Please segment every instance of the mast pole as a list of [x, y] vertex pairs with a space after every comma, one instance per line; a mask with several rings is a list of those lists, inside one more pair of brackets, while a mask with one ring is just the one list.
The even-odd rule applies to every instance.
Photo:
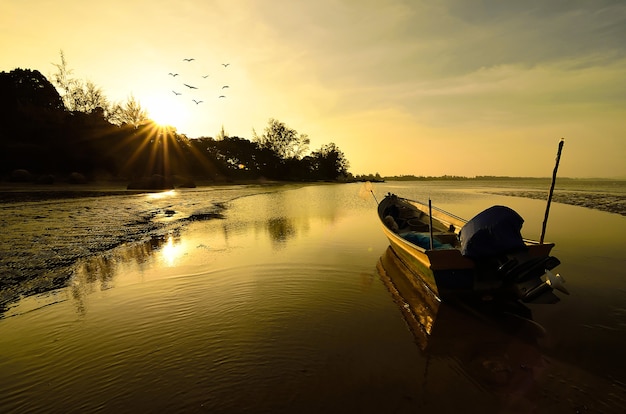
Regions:
[[549, 212], [554, 190], [557, 173], [561, 155], [562, 149], [564, 144], [564, 140], [562, 137], [559, 143], [557, 154], [555, 166], [553, 172], [551, 185], [547, 202], [544, 219], [543, 221], [541, 234], [540, 239], [540, 244], [543, 244], [544, 240]]
[[429, 220], [430, 240], [430, 250], [433, 250], [434, 248], [433, 228], [432, 209], [432, 205], [430, 197], [429, 198]]

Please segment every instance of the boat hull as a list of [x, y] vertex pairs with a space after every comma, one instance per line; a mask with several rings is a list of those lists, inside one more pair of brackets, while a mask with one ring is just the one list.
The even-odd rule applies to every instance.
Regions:
[[[384, 225], [383, 230], [395, 254], [415, 276], [421, 278], [426, 285], [436, 294], [441, 297], [449, 291], [458, 293], [474, 291], [474, 263], [470, 260], [462, 257], [457, 250], [440, 251], [434, 254], [405, 240]], [[436, 260], [431, 262], [431, 257]]]

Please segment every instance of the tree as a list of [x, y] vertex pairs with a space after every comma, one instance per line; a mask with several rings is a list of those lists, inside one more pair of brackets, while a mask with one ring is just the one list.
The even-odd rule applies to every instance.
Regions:
[[310, 167], [314, 176], [319, 179], [328, 180], [334, 180], [342, 176], [347, 176], [348, 174], [349, 163], [342, 151], [332, 142], [329, 144], [324, 145], [318, 150], [313, 152], [309, 158]]
[[124, 104], [116, 104], [112, 106], [109, 115], [109, 121], [114, 124], [119, 125], [125, 124], [133, 126], [136, 129], [142, 124], [149, 120], [147, 111], [143, 108], [138, 100], [131, 94]]
[[219, 133], [218, 131], [217, 137], [216, 135], [216, 140], [223, 140], [228, 137], [228, 135], [225, 131], [223, 124]]
[[71, 92], [71, 99], [73, 110], [89, 114], [102, 107], [104, 113], [109, 106], [108, 101], [101, 88], [97, 86], [91, 81], [87, 81], [83, 82], [77, 82], [76, 87]]
[[299, 160], [307, 150], [310, 140], [306, 134], [298, 135], [297, 131], [288, 127], [283, 123], [275, 119], [271, 118], [268, 123], [265, 132], [262, 136], [258, 136], [253, 129], [253, 139], [258, 143], [261, 148], [266, 148], [275, 152], [283, 160], [294, 158]]
[[56, 73], [52, 74], [52, 81], [60, 91], [61, 96], [67, 110], [72, 111], [71, 92], [75, 86], [76, 80], [72, 77], [73, 73], [73, 70], [69, 69], [62, 50], [60, 51], [61, 63], [57, 64], [53, 64], [57, 69]]
[[108, 101], [101, 88], [91, 81], [84, 81], [73, 77], [73, 70], [68, 67], [63, 51], [60, 51], [61, 63], [53, 65], [57, 68], [57, 72], [52, 75], [53, 82], [60, 91], [66, 109], [71, 112], [81, 112], [89, 114], [95, 111], [99, 108], [102, 108], [102, 113], [108, 115], [111, 111], [111, 106]]
[[3, 110], [3, 115], [18, 109], [18, 107], [30, 106], [42, 109], [59, 110], [63, 111], [64, 107], [62, 99], [58, 92], [50, 82], [37, 70], [21, 69], [17, 68], [8, 73], [4, 72], [0, 73], [0, 106]]

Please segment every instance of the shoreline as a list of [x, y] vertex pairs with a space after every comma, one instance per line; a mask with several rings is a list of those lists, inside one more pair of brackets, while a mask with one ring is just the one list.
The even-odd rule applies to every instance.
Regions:
[[66, 183], [43, 185], [38, 184], [10, 183], [4, 182], [0, 184], [0, 204], [11, 203], [44, 201], [51, 200], [72, 199], [93, 197], [134, 195], [164, 192], [175, 190], [191, 190], [212, 187], [218, 188], [232, 186], [248, 186], [252, 185], [269, 186], [288, 184], [293, 184], [293, 182], [287, 182], [263, 180], [243, 180], [241, 181], [225, 181], [221, 182], [201, 181], [194, 187], [178, 187], [171, 189], [128, 189], [126, 181], [118, 183], [114, 182], [97, 182], [85, 184], [70, 184]]
[[[607, 193], [591, 193], [571, 191], [561, 191], [553, 194], [552, 201], [558, 203], [572, 205], [626, 216], [626, 196]], [[524, 190], [520, 191], [484, 191], [489, 194], [527, 198], [541, 200], [547, 200], [546, 192], [538, 190]]]
[[[153, 189], [127, 189], [126, 182], [120, 183], [108, 181], [83, 184], [70, 184], [66, 183], [46, 185], [0, 182], [0, 204], [83, 198], [107, 196], [114, 196], [135, 195], [171, 191], [166, 189], [161, 190]], [[626, 196], [620, 194], [604, 192], [591, 193], [586, 191], [573, 191], [561, 190], [553, 194], [553, 202], [577, 206], [626, 216]], [[343, 184], [345, 183], [276, 181], [262, 180], [243, 180], [239, 181], [201, 181], [195, 187], [187, 188], [178, 187], [172, 190], [191, 190], [212, 187], [218, 188], [232, 186], [270, 186], [296, 184]], [[546, 200], [546, 191], [537, 189], [509, 190], [499, 191], [495, 189], [483, 191], [488, 194]]]

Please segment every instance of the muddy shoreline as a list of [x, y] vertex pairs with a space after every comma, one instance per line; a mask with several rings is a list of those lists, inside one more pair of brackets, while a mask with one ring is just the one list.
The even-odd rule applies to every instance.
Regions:
[[[604, 193], [594, 193], [571, 191], [560, 191], [554, 193], [552, 200], [553, 202], [578, 206], [618, 214], [626, 217], [626, 196], [618, 194]], [[520, 197], [543, 200], [547, 200], [547, 195], [545, 191], [533, 190], [526, 190], [522, 191], [489, 191], [486, 193], [498, 195]]]
[[[10, 186], [4, 185], [0, 186], [0, 204], [25, 202], [110, 196], [130, 196], [134, 195], [160, 192], [153, 190], [129, 190], [120, 185], [102, 184], [104, 185], [72, 186], [67, 185], [50, 187], [36, 186]], [[626, 196], [622, 194], [604, 192], [600, 193], [580, 191], [561, 191], [553, 193], [553, 202], [578, 206], [622, 215], [626, 217]], [[489, 194], [518, 197], [542, 200], [547, 200], [547, 193], [543, 190], [508, 190], [504, 191], [484, 191]], [[288, 183], [251, 181], [253, 182], [219, 183], [205, 183], [197, 188], [212, 187], [258, 185], [279, 185]]]
[[48, 291], [65, 286], [72, 276], [75, 264], [84, 259], [99, 255], [105, 255], [119, 247], [139, 245], [155, 247], [165, 235], [178, 232], [190, 222], [223, 218], [228, 208], [228, 202], [235, 198], [272, 190], [272, 186], [248, 185], [231, 185], [227, 186], [213, 186], [185, 191], [169, 192], [131, 191], [110, 187], [70, 190], [61, 187], [31, 190], [22, 188], [6, 190], [0, 189], [0, 266], [0, 315], [13, 302], [21, 296], [27, 296]]

